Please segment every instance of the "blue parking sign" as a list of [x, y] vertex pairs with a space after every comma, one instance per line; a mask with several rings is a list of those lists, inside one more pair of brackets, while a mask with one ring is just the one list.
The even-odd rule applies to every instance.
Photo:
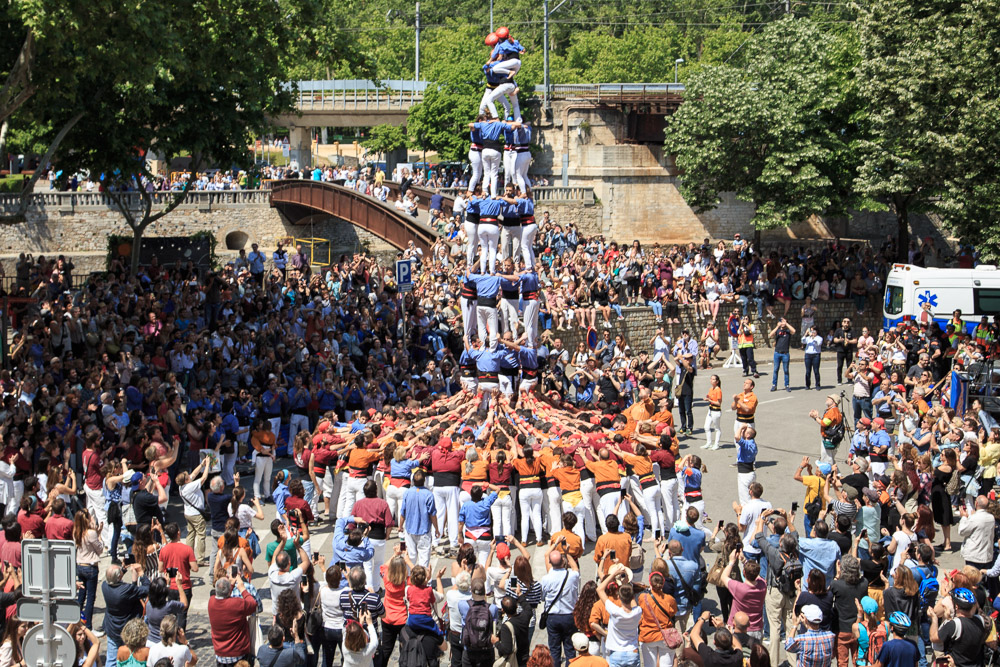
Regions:
[[412, 275], [412, 260], [397, 260], [395, 265], [396, 271], [396, 281], [399, 292], [407, 292], [412, 291], [413, 286]]

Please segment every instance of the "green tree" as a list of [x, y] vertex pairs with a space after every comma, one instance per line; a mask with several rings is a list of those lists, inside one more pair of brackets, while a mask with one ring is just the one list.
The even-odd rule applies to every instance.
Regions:
[[1000, 57], [995, 46], [1000, 38], [1000, 5], [996, 0], [962, 1], [932, 0], [923, 4], [901, 0], [876, 0], [860, 8], [857, 22], [862, 56], [857, 68], [860, 93], [870, 107], [870, 136], [860, 144], [862, 160], [856, 186], [859, 190], [888, 208], [896, 215], [899, 261], [906, 261], [909, 238], [909, 214], [934, 210], [964, 239], [979, 246], [986, 256], [998, 257], [996, 210], [1000, 207], [1000, 191], [996, 182], [995, 157], [1000, 147], [1000, 82], [997, 75]]
[[364, 148], [381, 156], [406, 146], [407, 140], [406, 134], [404, 129], [396, 126], [383, 124], [371, 128], [368, 135], [361, 143]]
[[683, 173], [681, 188], [686, 199], [699, 212], [716, 207], [723, 192], [734, 192], [739, 198], [757, 205], [753, 222], [758, 229], [789, 225], [819, 213], [840, 214], [852, 203], [853, 156], [851, 144], [856, 131], [849, 117], [853, 98], [847, 77], [854, 62], [844, 63], [844, 51], [839, 41], [811, 20], [789, 18], [770, 25], [748, 42], [738, 64], [705, 67], [688, 78], [685, 103], [668, 120], [666, 148], [676, 155], [677, 165]]

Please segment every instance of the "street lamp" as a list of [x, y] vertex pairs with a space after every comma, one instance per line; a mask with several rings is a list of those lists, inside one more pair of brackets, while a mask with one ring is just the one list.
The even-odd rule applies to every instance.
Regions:
[[684, 59], [683, 58], [679, 58], [675, 60], [675, 84], [679, 83], [678, 76], [678, 68], [679, 64], [684, 63]]
[[543, 107], [547, 112], [551, 107], [551, 96], [549, 76], [549, 16], [557, 11], [565, 4], [569, 1], [572, 6], [571, 0], [563, 0], [550, 11], [549, 8], [548, 0], [543, 0], [543, 103]]

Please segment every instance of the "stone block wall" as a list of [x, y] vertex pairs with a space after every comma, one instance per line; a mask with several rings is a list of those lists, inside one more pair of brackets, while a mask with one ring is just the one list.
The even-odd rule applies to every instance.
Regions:
[[[680, 324], [657, 324], [650, 307], [639, 307], [623, 308], [624, 320], [616, 320], [612, 313], [612, 338], [621, 332], [635, 353], [645, 349], [652, 354], [653, 347], [651, 341], [660, 326], [664, 326], [664, 333], [675, 342], [685, 328], [699, 341], [707, 322], [695, 317], [693, 306], [680, 306]], [[882, 327], [881, 300], [881, 295], [870, 300], [863, 315], [858, 315], [851, 300], [825, 301], [817, 305], [816, 325], [821, 335], [825, 335], [832, 325], [838, 325], [844, 317], [850, 317], [856, 332], [867, 326], [874, 337]], [[564, 346], [571, 351], [575, 350], [578, 343], [586, 341], [586, 332], [575, 326], [569, 330], [551, 330], [552, 337], [561, 339]], [[796, 329], [797, 335], [793, 337], [793, 345], [798, 345], [801, 332], [801, 302], [793, 301], [785, 318]], [[722, 307], [716, 324], [723, 336], [722, 347], [726, 351], [729, 347], [725, 326], [731, 307]], [[759, 332], [765, 328], [769, 330], [775, 326], [777, 319], [768, 319], [765, 311], [765, 319], [757, 323]], [[755, 336], [755, 347], [768, 349], [772, 343], [759, 333]], [[598, 337], [602, 336], [604, 329], [601, 325], [602, 317], [598, 314]], [[781, 317], [782, 309], [779, 303], [775, 308], [776, 317]]]

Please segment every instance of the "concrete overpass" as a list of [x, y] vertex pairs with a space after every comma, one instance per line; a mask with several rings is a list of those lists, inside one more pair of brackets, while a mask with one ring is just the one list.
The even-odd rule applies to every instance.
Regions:
[[[406, 80], [384, 80], [377, 83], [367, 80], [317, 80], [298, 82], [297, 112], [276, 117], [276, 125], [289, 128], [290, 158], [302, 165], [311, 165], [312, 127], [370, 127], [383, 124], [405, 126], [408, 110], [421, 101], [429, 82]], [[662, 118], [675, 110], [682, 100], [684, 84], [654, 83], [609, 83], [605, 84], [568, 84], [551, 86], [551, 98], [557, 111], [563, 108], [588, 108], [614, 110], [625, 115], [634, 135], [641, 138], [646, 131], [644, 122], [655, 118], [653, 130], [662, 129]], [[543, 88], [539, 86], [521, 93], [522, 108], [531, 103], [531, 98], [542, 96]], [[538, 125], [545, 125], [553, 119], [542, 117]]]

